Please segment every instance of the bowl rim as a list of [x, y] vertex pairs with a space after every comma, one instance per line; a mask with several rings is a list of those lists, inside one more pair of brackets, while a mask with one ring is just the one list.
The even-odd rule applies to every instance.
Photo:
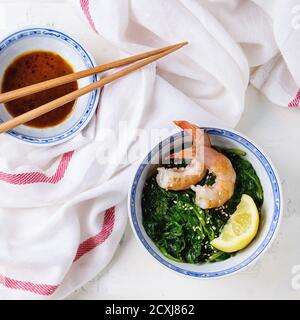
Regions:
[[[89, 93], [89, 99], [86, 105], [86, 108], [73, 126], [59, 133], [52, 136], [40, 138], [19, 133], [13, 129], [7, 132], [6, 134], [20, 142], [37, 146], [53, 146], [68, 141], [78, 134], [85, 128], [92, 118], [99, 104], [101, 90], [99, 89]], [[62, 41], [67, 45], [70, 46], [79, 53], [86, 66], [91, 68], [96, 66], [96, 62], [92, 55], [78, 39], [66, 32], [50, 27], [34, 26], [18, 30], [8, 35], [0, 41], [0, 54], [4, 51], [11, 45], [24, 38], [41, 37], [53, 37]], [[90, 77], [91, 83], [99, 80], [100, 76], [97, 74]], [[0, 123], [2, 123], [1, 118]]]
[[172, 271], [182, 275], [197, 279], [214, 279], [226, 277], [237, 273], [247, 268], [257, 261], [267, 250], [274, 240], [278, 232], [282, 218], [283, 204], [283, 198], [282, 189], [278, 173], [272, 162], [266, 153], [253, 141], [244, 135], [234, 130], [221, 127], [209, 127], [201, 127], [210, 134], [227, 138], [239, 143], [256, 157], [266, 172], [272, 187], [273, 194], [274, 208], [272, 219], [269, 229], [266, 236], [261, 242], [256, 250], [249, 255], [245, 260], [233, 266], [223, 270], [208, 272], [200, 272], [190, 271], [178, 266], [174, 265], [172, 261], [165, 258], [155, 252], [144, 237], [137, 219], [135, 203], [136, 190], [139, 184], [140, 178], [144, 170], [148, 165], [153, 155], [160, 151], [163, 147], [170, 143], [170, 139], [179, 139], [184, 133], [181, 131], [171, 135], [157, 144], [138, 165], [129, 187], [128, 206], [128, 211], [131, 227], [138, 241], [155, 260], [162, 265]]

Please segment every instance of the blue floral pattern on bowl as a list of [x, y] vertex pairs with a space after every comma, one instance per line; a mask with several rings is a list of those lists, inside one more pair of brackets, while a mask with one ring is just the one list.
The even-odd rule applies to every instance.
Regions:
[[[44, 37], [54, 38], [65, 43], [75, 49], [82, 58], [87, 69], [95, 67], [95, 64], [91, 56], [78, 42], [68, 35], [62, 32], [53, 29], [45, 28], [30, 28], [15, 33], [4, 39], [0, 44], [0, 54], [2, 53], [17, 41], [27, 38], [40, 37], [46, 38]], [[40, 138], [27, 135], [21, 134], [15, 130], [11, 130], [6, 133], [20, 140], [34, 144], [39, 145], [57, 144], [59, 142], [67, 139], [73, 136], [80, 131], [86, 126], [97, 106], [100, 95], [100, 90], [92, 92], [89, 96], [89, 99], [85, 109], [80, 119], [69, 129], [56, 135], [50, 136], [46, 138]], [[97, 74], [91, 77], [93, 82], [98, 81]], [[1, 118], [0, 122], [3, 122]]]
[[172, 141], [182, 138], [183, 133], [180, 132], [163, 141], [152, 150], [144, 160], [137, 170], [130, 192], [130, 202], [129, 204], [132, 223], [138, 238], [147, 250], [154, 258], [167, 267], [179, 273], [196, 278], [217, 278], [234, 273], [244, 268], [253, 262], [266, 248], [275, 234], [279, 224], [282, 203], [280, 187], [277, 177], [271, 165], [261, 151], [245, 138], [235, 133], [222, 129], [208, 128], [204, 128], [210, 136], [211, 135], [220, 136], [237, 142], [251, 152], [259, 161], [263, 166], [267, 174], [271, 184], [273, 193], [274, 209], [272, 220], [268, 233], [256, 251], [246, 259], [240, 263], [230, 268], [216, 272], [195, 272], [181, 268], [173, 264], [156, 253], [151, 247], [141, 231], [141, 229], [137, 219], [136, 206], [135, 208], [137, 187], [143, 172], [153, 157]]

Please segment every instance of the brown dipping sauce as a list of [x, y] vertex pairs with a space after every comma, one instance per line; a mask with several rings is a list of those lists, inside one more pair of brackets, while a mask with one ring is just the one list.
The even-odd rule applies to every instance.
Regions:
[[[5, 72], [2, 83], [2, 92], [6, 92], [17, 89], [68, 74], [75, 72], [67, 61], [57, 54], [46, 51], [33, 51], [20, 56], [9, 66]], [[72, 83], [67, 84], [34, 94], [9, 102], [5, 103], [5, 107], [12, 116], [15, 117], [58, 98], [79, 89], [77, 81]], [[73, 101], [28, 122], [26, 125], [37, 128], [44, 128], [57, 125], [64, 121], [72, 111], [75, 102]]]

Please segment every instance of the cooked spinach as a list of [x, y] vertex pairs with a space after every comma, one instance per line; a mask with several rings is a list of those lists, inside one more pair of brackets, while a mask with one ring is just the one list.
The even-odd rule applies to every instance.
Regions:
[[[231, 254], [221, 252], [213, 248], [210, 243], [214, 238], [218, 237], [222, 229], [230, 217], [235, 211], [241, 199], [242, 194], [248, 194], [253, 198], [259, 210], [263, 203], [263, 190], [259, 179], [253, 167], [250, 162], [244, 159], [245, 153], [239, 150], [231, 149], [223, 149], [214, 147], [219, 151], [225, 154], [231, 161], [237, 175], [234, 195], [224, 206], [214, 209], [204, 210], [197, 206], [194, 201], [195, 195], [194, 191], [190, 190], [180, 191], [167, 191], [159, 187], [156, 181], [156, 175], [149, 177], [146, 182], [143, 190], [142, 199], [143, 223], [146, 232], [162, 253], [168, 258], [178, 262], [196, 263], [221, 261], [229, 258]], [[216, 177], [209, 172], [204, 179], [199, 183], [202, 185], [212, 185]]]

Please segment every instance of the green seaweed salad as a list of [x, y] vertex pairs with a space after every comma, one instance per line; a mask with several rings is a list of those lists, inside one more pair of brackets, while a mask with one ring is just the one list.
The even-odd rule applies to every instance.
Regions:
[[[167, 191], [159, 187], [156, 181], [156, 174], [148, 178], [143, 189], [142, 200], [143, 224], [146, 232], [159, 249], [164, 256], [175, 261], [196, 264], [206, 262], [215, 262], [224, 260], [233, 255], [231, 254], [219, 251], [212, 247], [210, 243], [214, 238], [218, 237], [222, 229], [230, 217], [235, 211], [240, 201], [243, 194], [247, 194], [252, 197], [259, 211], [263, 203], [263, 189], [259, 179], [251, 163], [243, 157], [247, 154], [242, 151], [235, 149], [222, 149], [215, 146], [214, 148], [225, 155], [229, 158], [236, 172], [236, 181], [234, 193], [231, 199], [220, 208], [204, 210], [197, 206], [194, 201], [195, 195], [194, 191], [190, 190], [180, 191]], [[215, 177], [210, 173], [199, 183], [202, 185], [213, 185]], [[179, 166], [174, 163], [170, 166]]]

